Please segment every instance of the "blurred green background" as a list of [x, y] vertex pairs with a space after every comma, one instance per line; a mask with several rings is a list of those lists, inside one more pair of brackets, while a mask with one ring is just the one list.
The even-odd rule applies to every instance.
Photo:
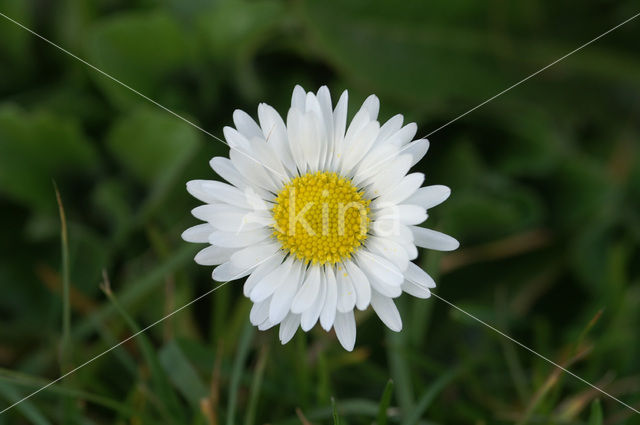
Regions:
[[[456, 236], [463, 246], [449, 255], [423, 251], [417, 261], [438, 280], [437, 293], [630, 404], [640, 409], [640, 88], [640, 20], [631, 23], [430, 137], [432, 150], [416, 168], [426, 173], [426, 184], [446, 184], [454, 191], [449, 201], [433, 210], [428, 225]], [[211, 288], [210, 270], [192, 261], [197, 248], [180, 240], [181, 231], [197, 222], [188, 212], [199, 203], [186, 194], [185, 181], [213, 177], [208, 158], [227, 154], [228, 148], [0, 17], [0, 397], [0, 410]], [[336, 100], [341, 89], [350, 89], [351, 111], [371, 92], [381, 97], [383, 119], [399, 113], [418, 123], [420, 137], [639, 11], [637, 1], [427, 1], [333, 0], [1, 0], [0, 10], [218, 136], [236, 107], [255, 115], [258, 101], [271, 103], [285, 116], [294, 84], [313, 90], [327, 83]], [[379, 424], [639, 424], [639, 416], [436, 299], [416, 300], [404, 295], [399, 301], [405, 327], [399, 335], [388, 331], [370, 311], [358, 315], [357, 349], [346, 353], [332, 335], [316, 329], [281, 347], [276, 331], [258, 332], [248, 324], [249, 305], [236, 281], [116, 349], [0, 417], [0, 424]], [[68, 226], [69, 296], [65, 298], [63, 256], [54, 180], [59, 188]], [[104, 269], [112, 286], [101, 292]], [[70, 313], [70, 327], [62, 325], [66, 310]]]

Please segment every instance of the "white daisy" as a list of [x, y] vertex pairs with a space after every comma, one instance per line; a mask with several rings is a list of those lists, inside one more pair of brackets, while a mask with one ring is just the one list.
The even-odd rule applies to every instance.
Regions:
[[417, 226], [427, 219], [427, 210], [448, 198], [451, 190], [441, 185], [422, 187], [424, 174], [407, 172], [426, 154], [429, 144], [426, 139], [413, 140], [417, 130], [415, 122], [403, 126], [403, 117], [398, 114], [382, 125], [378, 122], [379, 99], [369, 96], [347, 127], [348, 93], [344, 91], [334, 109], [328, 88], [322, 86], [315, 95], [296, 85], [286, 123], [270, 105], [259, 104], [257, 124], [246, 112], [236, 110], [233, 115], [235, 128], [224, 127], [224, 135], [230, 147], [230, 158], [216, 157], [209, 162], [214, 171], [227, 182], [196, 180], [187, 183], [188, 192], [205, 203], [192, 211], [193, 215], [204, 222], [185, 231], [182, 236], [185, 241], [211, 244], [196, 255], [195, 262], [204, 265], [218, 265], [213, 271], [213, 280], [226, 281], [247, 277], [243, 292], [253, 303], [249, 320], [261, 330], [280, 324], [279, 334], [282, 344], [289, 342], [299, 327], [308, 332], [318, 322], [327, 331], [333, 328], [343, 348], [353, 350], [356, 336], [354, 309], [365, 310], [370, 305], [390, 330], [401, 331], [402, 321], [393, 299], [404, 293], [427, 299], [435, 283], [429, 275], [411, 261], [418, 257], [417, 246], [444, 251], [456, 249], [459, 243], [449, 235]]

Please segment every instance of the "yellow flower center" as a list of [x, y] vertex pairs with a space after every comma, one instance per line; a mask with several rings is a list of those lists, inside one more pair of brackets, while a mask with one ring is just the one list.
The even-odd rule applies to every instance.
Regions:
[[277, 196], [273, 207], [274, 229], [273, 236], [279, 240], [283, 249], [301, 260], [318, 264], [333, 264], [350, 257], [366, 238], [370, 220], [368, 216], [370, 200], [364, 198], [363, 192], [358, 190], [349, 180], [332, 172], [316, 172], [297, 177], [284, 186]]

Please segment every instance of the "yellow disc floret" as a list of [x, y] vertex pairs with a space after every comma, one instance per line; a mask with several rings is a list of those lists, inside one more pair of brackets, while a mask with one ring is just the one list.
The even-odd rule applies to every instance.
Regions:
[[353, 185], [351, 181], [332, 172], [316, 172], [297, 177], [284, 186], [277, 196], [273, 207], [274, 229], [273, 236], [279, 240], [283, 249], [300, 260], [317, 264], [333, 264], [350, 257], [353, 252], [360, 247], [366, 238], [369, 225], [369, 208], [370, 200], [364, 198], [364, 194]]

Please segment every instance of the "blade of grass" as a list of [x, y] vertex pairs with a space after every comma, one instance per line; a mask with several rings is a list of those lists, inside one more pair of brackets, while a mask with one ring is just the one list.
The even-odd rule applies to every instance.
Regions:
[[[185, 414], [182, 410], [178, 399], [170, 384], [169, 378], [164, 372], [151, 344], [146, 334], [141, 333], [136, 338], [146, 362], [151, 370], [151, 374], [155, 389], [158, 393], [158, 396], [167, 412], [171, 417], [167, 419], [177, 424], [181, 424], [186, 422]], [[111, 290], [108, 277], [105, 271], [103, 282], [101, 288], [116, 310], [123, 318], [128, 325], [131, 331], [136, 334], [140, 332], [140, 328], [134, 320], [121, 305], [115, 295]]]
[[71, 321], [70, 296], [69, 258], [68, 237], [67, 225], [65, 212], [60, 193], [55, 180], [53, 183], [58, 207], [61, 228], [60, 232], [61, 236], [62, 268], [63, 303], [62, 324], [63, 333], [62, 333], [64, 342], [68, 341], [70, 336]]
[[603, 425], [603, 415], [600, 401], [601, 400], [597, 399], [592, 402], [591, 407], [591, 411], [589, 419], [588, 425]]
[[[17, 405], [16, 404], [16, 409], [22, 413], [29, 421], [35, 425], [53, 425], [40, 411], [32, 402], [31, 400], [26, 400]], [[0, 383], [0, 393], [8, 402], [12, 404], [20, 400], [23, 397], [17, 392], [13, 386], [4, 383]]]
[[[409, 334], [409, 342], [412, 347], [424, 347], [427, 340], [426, 336], [434, 304], [432, 299], [424, 299], [411, 299], [410, 308], [411, 326], [406, 329]], [[423, 259], [420, 264], [436, 282], [439, 281], [442, 253], [435, 251], [430, 251], [425, 254]]]
[[[545, 381], [532, 397], [520, 421], [518, 421], [518, 425], [524, 425], [528, 423], [539, 404], [544, 398], [556, 385], [563, 377], [563, 370], [559, 368], [554, 367]], [[590, 348], [589, 348], [574, 355], [565, 361], [558, 362], [563, 368], [567, 368], [582, 358], [589, 354]]]
[[434, 382], [433, 382], [420, 398], [416, 404], [416, 406], [413, 410], [405, 419], [402, 423], [404, 425], [413, 425], [418, 423], [435, 398], [449, 383], [457, 377], [471, 365], [469, 363], [465, 363], [449, 371], [442, 375]]
[[[397, 400], [401, 409], [405, 413], [411, 411], [415, 402], [415, 398], [413, 390], [413, 383], [411, 379], [412, 375], [408, 367], [409, 363], [406, 359], [407, 345], [407, 340], [408, 334], [404, 332], [394, 332], [386, 329], [388, 343], [387, 350], [387, 355], [390, 365], [391, 375], [396, 385]], [[402, 313], [406, 298], [397, 300], [398, 308]]]
[[[164, 284], [166, 276], [178, 269], [192, 260], [198, 248], [190, 245], [185, 245], [158, 267], [148, 272], [143, 273], [140, 278], [125, 282], [122, 286], [124, 289], [117, 297], [122, 308], [131, 308], [150, 294]], [[104, 322], [117, 311], [113, 304], [107, 304], [75, 326], [72, 335], [75, 338], [82, 338], [90, 335], [100, 324]]]
[[336, 401], [334, 397], [331, 397], [332, 411], [333, 423], [334, 425], [338, 425], [340, 424], [340, 420], [339, 418], [337, 405]]
[[[53, 181], [54, 189], [58, 208], [60, 223], [60, 231], [62, 262], [61, 266], [62, 272], [62, 337], [60, 343], [60, 370], [62, 374], [66, 373], [72, 366], [70, 357], [71, 329], [70, 281], [68, 231], [65, 210], [57, 184]], [[77, 412], [72, 399], [68, 397], [63, 397], [62, 400], [63, 405], [64, 423], [69, 423], [76, 422]]]
[[387, 425], [387, 412], [390, 405], [393, 392], [393, 380], [389, 379], [386, 385], [380, 402], [377, 420], [377, 425]]
[[263, 346], [260, 352], [253, 375], [253, 377], [249, 393], [249, 399], [246, 411], [244, 425], [254, 425], [256, 416], [257, 409], [263, 378], [268, 356], [268, 346]]
[[[500, 342], [503, 354], [505, 358], [508, 372], [521, 402], [524, 403], [529, 399], [530, 395], [528, 384], [523, 367], [516, 351], [516, 347], [509, 341], [503, 338]], [[509, 332], [507, 313], [509, 310], [507, 303], [506, 293], [503, 287], [499, 287], [496, 291], [496, 302], [497, 322], [505, 332]]]
[[247, 319], [239, 341], [238, 348], [236, 354], [231, 376], [227, 413], [227, 425], [235, 425], [235, 421], [236, 407], [240, 382], [251, 343], [254, 337], [255, 329]]
[[[84, 391], [66, 387], [58, 384], [54, 384], [47, 390], [51, 393], [71, 397], [77, 400], [82, 400], [115, 411], [127, 417], [133, 415], [133, 410], [124, 404], [110, 398]], [[50, 382], [44, 379], [5, 369], [0, 369], [0, 380], [10, 384], [33, 388], [39, 388]]]
[[180, 346], [173, 340], [164, 346], [161, 350], [158, 355], [159, 360], [165, 371], [167, 376], [174, 386], [191, 405], [195, 409], [199, 406], [200, 400], [207, 397], [208, 393], [207, 389], [201, 380], [192, 364], [185, 354]]

